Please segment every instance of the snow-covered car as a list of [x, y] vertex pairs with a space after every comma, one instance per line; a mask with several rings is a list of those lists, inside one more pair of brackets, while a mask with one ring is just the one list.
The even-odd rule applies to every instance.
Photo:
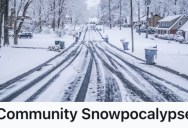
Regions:
[[25, 32], [20, 34], [19, 33], [19, 38], [32, 38], [33, 36], [33, 34], [29, 32]]
[[148, 34], [155, 34], [155, 30], [153, 28], [149, 27], [148, 30]]
[[137, 31], [135, 32], [139, 33], [139, 30], [141, 33], [145, 33], [146, 31], [146, 29], [140, 28], [140, 31], [139, 28], [135, 30]]

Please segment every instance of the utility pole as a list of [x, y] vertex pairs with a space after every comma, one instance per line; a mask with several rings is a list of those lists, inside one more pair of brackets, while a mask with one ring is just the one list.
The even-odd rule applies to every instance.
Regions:
[[151, 2], [150, 0], [146, 0], [147, 12], [146, 26], [146, 38], [148, 38], [148, 34], [149, 20], [149, 6]]
[[133, 25], [133, 7], [132, 0], [130, 0], [131, 12], [131, 30], [132, 44], [132, 52], [134, 52], [134, 38]]

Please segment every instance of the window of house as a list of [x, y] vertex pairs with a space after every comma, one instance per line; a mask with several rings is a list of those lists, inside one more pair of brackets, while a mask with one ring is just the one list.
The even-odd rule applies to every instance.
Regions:
[[182, 24], [181, 20], [179, 23], [179, 26], [183, 25]]

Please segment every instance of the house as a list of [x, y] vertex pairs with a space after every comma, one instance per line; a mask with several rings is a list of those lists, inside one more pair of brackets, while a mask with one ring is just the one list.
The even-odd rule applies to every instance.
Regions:
[[[153, 15], [152, 13], [151, 15], [149, 15], [148, 19], [149, 23], [149, 27], [157, 27], [158, 25], [158, 21], [159, 21], [163, 18], [157, 14]], [[146, 24], [147, 22], [147, 16], [145, 16], [140, 19], [141, 24]]]
[[188, 41], [188, 21], [178, 30], [181, 31], [182, 31], [182, 35], [183, 35], [186, 41]]
[[158, 34], [176, 34], [177, 31], [188, 21], [188, 17], [185, 15], [176, 15], [172, 16], [169, 16], [159, 21], [159, 24], [157, 28], [156, 29]]
[[158, 22], [162, 19], [162, 17], [156, 14], [152, 16], [149, 18], [149, 26], [152, 27], [157, 27], [158, 26]]

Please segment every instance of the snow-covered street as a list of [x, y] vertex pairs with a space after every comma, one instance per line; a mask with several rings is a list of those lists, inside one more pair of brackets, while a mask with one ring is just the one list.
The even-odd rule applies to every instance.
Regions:
[[[138, 54], [142, 54], [141, 51], [142, 47], [138, 50], [133, 55], [122, 50], [121, 45], [112, 43], [111, 42], [116, 42], [123, 38], [129, 39], [129, 36], [118, 37], [116, 33], [113, 33], [116, 37], [111, 36], [110, 31], [107, 31], [110, 39], [110, 43], [104, 42], [99, 32], [90, 28], [88, 31], [83, 31], [81, 36], [79, 42], [69, 43], [66, 45], [66, 49], [60, 53], [52, 52], [42, 49], [35, 49], [36, 53], [32, 56], [41, 56], [37, 58], [41, 61], [34, 61], [34, 63], [20, 74], [10, 77], [3, 78], [1, 75], [1, 79], [5, 79], [7, 81], [1, 81], [0, 90], [0, 101], [27, 102], [85, 102], [129, 102], [133, 101], [163, 102], [177, 102], [188, 101], [188, 79], [180, 74], [173, 72], [175, 70], [169, 70], [165, 65], [161, 66], [157, 64], [156, 66], [146, 65], [143, 57], [137, 56]], [[48, 45], [38, 42], [38, 44], [33, 44], [32, 47], [34, 46], [38, 48], [46, 48]], [[67, 37], [67, 42], [73, 41], [71, 37]], [[28, 63], [33, 60], [31, 58], [23, 61], [29, 61], [24, 64]], [[10, 69], [10, 74], [18, 71]], [[20, 47], [28, 47], [28, 45], [24, 46], [24, 42]], [[43, 50], [42, 55], [38, 54]], [[160, 41], [159, 48], [162, 45]], [[53, 43], [53, 40], [48, 41]], [[145, 43], [145, 46], [150, 43]], [[138, 36], [138, 38], [145, 39]], [[17, 66], [13, 66], [14, 69]], [[138, 57], [143, 59], [136, 58]]]

